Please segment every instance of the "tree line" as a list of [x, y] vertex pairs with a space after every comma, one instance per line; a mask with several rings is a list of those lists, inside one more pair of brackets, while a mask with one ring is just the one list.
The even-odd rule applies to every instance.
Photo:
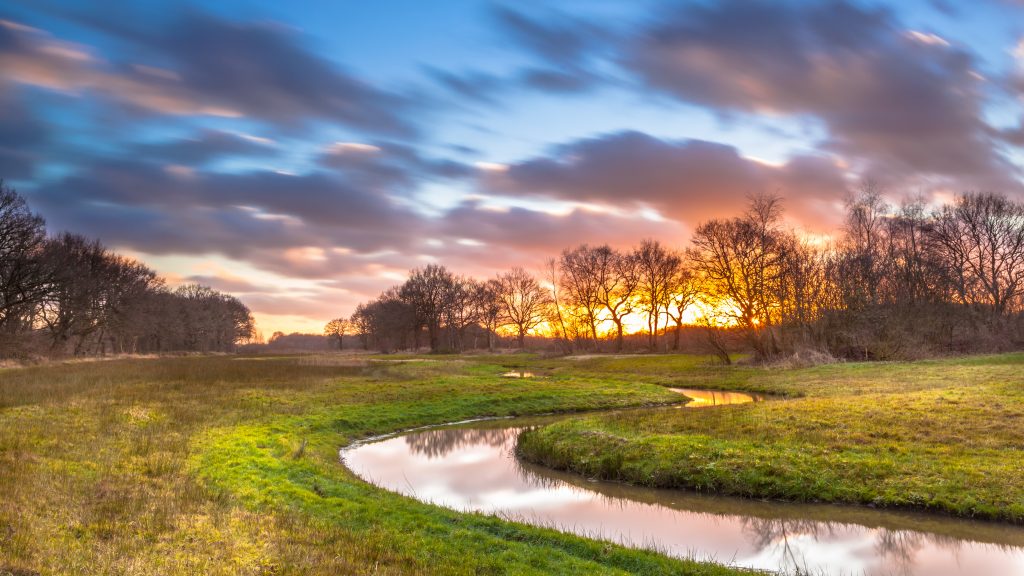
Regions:
[[816, 241], [784, 225], [782, 199], [773, 195], [754, 195], [741, 215], [701, 222], [685, 248], [673, 248], [651, 239], [629, 250], [584, 244], [564, 250], [534, 275], [518, 267], [484, 281], [455, 274], [437, 263], [413, 270], [403, 284], [390, 288], [374, 300], [360, 304], [349, 318], [334, 319], [324, 331], [338, 345], [348, 336], [357, 335], [365, 347], [387, 351], [427, 346], [435, 352], [493, 347], [504, 336], [523, 348], [529, 335], [543, 336], [566, 352], [603, 349], [622, 351], [628, 338], [651, 350], [678, 349], [684, 330], [700, 331], [702, 343], [726, 361], [740, 348], [765, 361], [805, 350], [816, 350], [840, 357], [862, 359], [904, 358], [937, 353], [1001, 350], [1019, 347], [1024, 338], [1024, 204], [997, 193], [964, 193], [948, 204], [931, 209], [920, 199], [889, 205], [875, 186], [865, 185], [847, 200], [844, 225], [829, 242]]
[[236, 343], [251, 337], [255, 325], [249, 309], [236, 298], [197, 284], [187, 284], [172, 290], [154, 271], [141, 263], [107, 249], [99, 241], [64, 232], [48, 237], [43, 218], [32, 212], [23, 197], [0, 181], [0, 357], [40, 355], [92, 355], [112, 353], [148, 353], [178, 351], [232, 351]]

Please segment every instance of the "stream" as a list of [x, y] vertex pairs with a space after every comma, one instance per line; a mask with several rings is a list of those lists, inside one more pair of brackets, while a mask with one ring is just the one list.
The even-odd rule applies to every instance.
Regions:
[[[923, 513], [877, 510], [865, 507], [784, 503], [705, 495], [685, 491], [652, 489], [598, 481], [521, 462], [513, 454], [518, 433], [529, 427], [567, 417], [560, 416], [478, 421], [412, 431], [351, 446], [340, 453], [345, 464], [357, 475], [376, 486], [430, 503], [465, 512], [476, 511], [590, 537], [610, 540], [628, 546], [654, 549], [669, 555], [786, 573], [801, 571], [812, 574], [888, 576], [939, 576], [1024, 575], [1024, 527], [960, 519]], [[678, 410], [682, 419], [688, 410], [761, 400], [749, 394], [677, 389], [694, 400], [687, 405], [653, 410]]]

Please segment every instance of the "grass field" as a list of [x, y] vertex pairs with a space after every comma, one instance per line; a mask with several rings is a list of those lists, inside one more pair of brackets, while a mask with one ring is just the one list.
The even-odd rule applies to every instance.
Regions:
[[520, 436], [519, 454], [533, 462], [590, 476], [656, 487], [681, 488], [759, 498], [847, 503], [920, 509], [961, 516], [1024, 523], [1024, 354], [1012, 354], [904, 363], [849, 363], [802, 369], [772, 369], [745, 367], [696, 368], [687, 357], [605, 358], [580, 363], [581, 373], [632, 375], [638, 380], [683, 386], [759, 391], [777, 395], [788, 400], [720, 407], [710, 410], [610, 414], [572, 418]]
[[[0, 574], [469, 574], [734, 574], [725, 568], [682, 561], [478, 515], [456, 513], [382, 491], [352, 476], [338, 461], [338, 448], [368, 435], [472, 417], [587, 410], [678, 401], [678, 396], [658, 386], [683, 373], [695, 377], [700, 359], [678, 358], [647, 362], [641, 374], [611, 361], [541, 360], [515, 356], [450, 358], [406, 362], [361, 360], [335, 357], [210, 357], [122, 360], [0, 370]], [[545, 378], [517, 380], [498, 377], [509, 365], [525, 365]]]

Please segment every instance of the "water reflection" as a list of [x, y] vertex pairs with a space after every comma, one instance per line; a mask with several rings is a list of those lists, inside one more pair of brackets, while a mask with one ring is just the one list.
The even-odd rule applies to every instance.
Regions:
[[673, 391], [692, 399], [686, 406], [688, 408], [695, 408], [726, 405], [729, 404], [739, 404], [762, 401], [765, 398], [761, 395], [750, 393], [715, 391], [678, 388], [669, 388]]
[[455, 450], [478, 444], [494, 447], [500, 447], [507, 444], [510, 430], [501, 428], [493, 429], [474, 429], [440, 428], [404, 436], [405, 442], [412, 453], [430, 458], [445, 456]]
[[772, 570], [803, 570], [813, 573], [836, 574], [965, 576], [987, 574], [1024, 574], [1024, 529], [1002, 524], [973, 522], [929, 515], [822, 505], [796, 505], [707, 496], [687, 492], [645, 489], [620, 484], [589, 481], [576, 475], [558, 472], [518, 461], [511, 454], [521, 428], [517, 422], [503, 421], [421, 431], [357, 447], [344, 453], [345, 462], [353, 471], [381, 487], [454, 509], [494, 513], [535, 524], [550, 526], [585, 535], [604, 537], [632, 546], [655, 546], [667, 553]]
[[529, 371], [515, 370], [502, 373], [502, 377], [509, 378], [532, 378], [536, 375]]

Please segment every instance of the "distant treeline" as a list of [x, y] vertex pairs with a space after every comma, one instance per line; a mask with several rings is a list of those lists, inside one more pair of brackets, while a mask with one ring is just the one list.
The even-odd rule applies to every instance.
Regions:
[[47, 355], [91, 355], [111, 353], [146, 353], [180, 351], [232, 351], [236, 343], [250, 337], [255, 326], [249, 309], [235, 298], [194, 283], [170, 290], [156, 273], [141, 263], [108, 250], [100, 242], [69, 233], [47, 237], [44, 220], [30, 210], [24, 199], [0, 180], [0, 357]]
[[844, 227], [836, 237], [820, 241], [784, 227], [781, 199], [771, 195], [754, 195], [745, 211], [732, 218], [710, 220], [697, 227], [686, 249], [673, 249], [651, 239], [626, 252], [607, 246], [579, 245], [548, 261], [538, 276], [518, 267], [485, 281], [457, 275], [437, 264], [411, 271], [407, 281], [358, 306], [351, 318], [333, 320], [324, 331], [330, 338], [357, 334], [365, 347], [387, 351], [428, 346], [435, 351], [493, 347], [500, 334], [510, 334], [521, 348], [529, 335], [544, 336], [565, 351], [610, 349], [621, 350], [638, 330], [644, 333], [643, 345], [652, 351], [678, 347], [685, 326], [699, 326], [706, 345], [727, 361], [740, 334], [744, 348], [766, 361], [809, 349], [855, 359], [884, 359], [953, 352], [1006, 350], [1019, 347], [1024, 339], [1024, 205], [995, 193], [966, 193], [940, 208], [929, 208], [919, 199], [888, 206], [874, 187], [867, 185], [847, 201]]

